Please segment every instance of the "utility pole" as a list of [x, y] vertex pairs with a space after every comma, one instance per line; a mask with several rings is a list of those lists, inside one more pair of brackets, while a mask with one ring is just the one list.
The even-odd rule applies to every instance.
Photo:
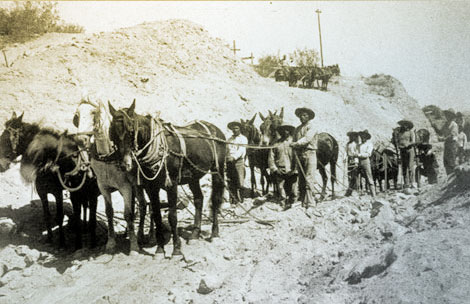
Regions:
[[231, 49], [234, 53], [234, 56], [236, 56], [236, 52], [241, 50], [239, 49], [237, 49], [236, 46], [235, 40], [233, 40], [233, 48]]
[[320, 19], [320, 14], [321, 12], [318, 8], [315, 12], [317, 13], [318, 19], [319, 38], [320, 42], [320, 46], [321, 62], [321, 66], [323, 69], [324, 64], [323, 63], [323, 59], [322, 42], [321, 34]]
[[241, 58], [242, 60], [251, 59], [251, 65], [253, 65], [253, 61], [254, 57], [252, 51], [251, 54], [249, 57], [243, 57]]

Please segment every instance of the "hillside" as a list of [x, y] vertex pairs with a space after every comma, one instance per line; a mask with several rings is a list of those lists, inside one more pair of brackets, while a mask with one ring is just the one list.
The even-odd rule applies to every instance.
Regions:
[[[2, 235], [0, 246], [0, 303], [269, 303], [464, 303], [468, 296], [468, 237], [465, 231], [469, 221], [466, 188], [456, 180], [442, 180], [438, 186], [426, 186], [409, 194], [397, 192], [382, 193], [374, 204], [367, 195], [326, 201], [306, 211], [297, 204], [284, 213], [275, 202], [246, 199], [245, 205], [255, 216], [276, 222], [273, 226], [260, 225], [254, 221], [221, 225], [221, 238], [211, 243], [201, 240], [183, 244], [184, 259], [153, 257], [155, 248], [148, 248], [137, 256], [129, 256], [124, 249], [115, 255], [103, 254], [103, 249], [60, 252], [42, 242], [42, 210], [30, 186], [21, 183], [17, 163], [8, 171], [0, 174], [0, 217], [11, 219], [16, 227], [9, 235]], [[295, 88], [260, 77], [247, 65], [234, 56], [225, 42], [212, 36], [200, 26], [184, 20], [171, 20], [124, 28], [112, 33], [86, 34], [49, 34], [29, 43], [8, 48], [6, 52], [10, 67], [0, 66], [0, 125], [15, 112], [25, 111], [25, 120], [31, 122], [41, 121], [45, 124], [73, 131], [72, 115], [81, 98], [109, 100], [117, 107], [128, 106], [136, 97], [138, 113], [154, 113], [159, 110], [163, 119], [180, 124], [196, 119], [210, 120], [227, 132], [226, 125], [231, 120], [252, 117], [254, 113], [285, 108], [285, 122], [299, 124], [293, 110], [306, 105], [316, 111], [315, 124], [319, 130], [328, 132], [338, 139], [341, 149], [339, 167], [343, 166], [344, 149], [347, 131], [368, 129], [375, 141], [388, 139], [397, 121], [404, 118], [413, 120], [418, 128], [432, 128], [416, 102], [409, 96], [399, 80], [387, 75], [373, 75], [369, 77], [337, 77], [332, 79], [328, 92]], [[245, 211], [225, 205], [222, 214], [229, 220]], [[183, 227], [192, 217], [188, 210], [177, 213]], [[204, 180], [205, 206], [210, 188]], [[99, 218], [103, 218], [103, 202], [99, 201]], [[209, 224], [204, 223], [204, 235], [209, 232]], [[339, 182], [346, 181], [340, 171]], [[117, 210], [121, 202], [116, 194]]]

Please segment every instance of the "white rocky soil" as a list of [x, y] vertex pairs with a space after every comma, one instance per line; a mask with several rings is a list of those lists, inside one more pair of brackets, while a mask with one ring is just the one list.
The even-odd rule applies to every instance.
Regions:
[[[221, 238], [211, 242], [202, 239], [183, 244], [184, 258], [170, 257], [171, 243], [167, 247], [166, 258], [154, 255], [155, 247], [147, 247], [138, 256], [129, 256], [126, 241], [121, 237], [119, 252], [113, 255], [105, 254], [104, 248], [60, 251], [44, 243], [42, 209], [31, 186], [23, 184], [19, 175], [19, 165], [15, 164], [6, 173], [0, 173], [0, 303], [351, 303], [469, 303], [470, 254], [468, 173], [463, 173], [448, 181], [442, 175], [438, 186], [426, 185], [408, 194], [394, 191], [380, 194], [375, 202], [367, 195], [327, 200], [306, 211], [297, 204], [286, 212], [272, 200], [246, 199], [243, 207], [232, 208], [225, 203], [222, 213]], [[136, 97], [138, 113], [159, 113], [165, 119], [178, 125], [198, 118], [212, 122], [228, 133], [225, 126], [229, 121], [250, 118], [256, 113], [284, 109], [286, 123], [298, 124], [293, 110], [306, 105], [316, 111], [315, 124], [319, 131], [330, 132], [341, 145], [339, 167], [343, 168], [346, 131], [368, 129], [376, 142], [388, 139], [398, 119], [411, 118], [419, 128], [431, 128], [417, 102], [410, 97], [397, 79], [384, 75], [358, 78], [338, 77], [331, 79], [328, 92], [295, 88], [260, 77], [246, 64], [235, 58], [224, 41], [213, 37], [199, 25], [180, 20], [144, 24], [110, 33], [92, 34], [49, 34], [29, 43], [12, 46], [5, 50], [10, 67], [0, 66], [1, 125], [11, 117], [12, 111], [25, 112], [25, 121], [37, 122], [73, 132], [72, 115], [81, 98], [109, 100], [117, 107], [129, 106]], [[192, 222], [191, 206], [177, 213], [183, 229]], [[206, 213], [211, 186], [205, 178], [203, 185]], [[105, 240], [105, 221], [98, 228], [101, 246]], [[340, 169], [338, 191], [343, 194], [344, 175]], [[208, 237], [210, 225], [207, 220], [203, 228], [204, 236]], [[103, 203], [100, 199], [99, 218], [104, 219]], [[122, 208], [119, 195], [114, 195], [117, 209]], [[118, 212], [117, 225], [123, 233], [123, 224]], [[260, 224], [255, 218], [269, 220], [272, 225]], [[189, 200], [181, 190], [180, 199]]]

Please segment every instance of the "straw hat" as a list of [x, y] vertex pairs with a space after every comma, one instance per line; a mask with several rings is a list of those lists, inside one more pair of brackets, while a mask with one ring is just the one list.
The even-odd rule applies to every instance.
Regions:
[[310, 120], [314, 119], [315, 115], [315, 112], [309, 108], [301, 107], [302, 108], [297, 108], [295, 111], [295, 115], [300, 118], [300, 115], [303, 113], [307, 113], [309, 116], [309, 120]]
[[231, 121], [233, 122], [229, 122], [227, 126], [228, 129], [233, 130], [234, 127], [239, 127], [241, 129], [242, 126], [240, 122], [236, 121]]

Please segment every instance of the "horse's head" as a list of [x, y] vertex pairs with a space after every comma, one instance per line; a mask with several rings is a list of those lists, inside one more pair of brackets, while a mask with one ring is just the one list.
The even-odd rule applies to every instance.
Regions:
[[241, 134], [247, 137], [248, 141], [251, 142], [255, 141], [257, 139], [253, 137], [257, 136], [256, 135], [256, 127], [254, 126], [254, 122], [257, 114], [255, 112], [255, 115], [249, 120], [240, 119], [241, 125]]
[[18, 118], [15, 112], [13, 112], [12, 117], [5, 124], [5, 128], [4, 132], [0, 136], [0, 172], [6, 171], [9, 167], [11, 163], [18, 155], [18, 145], [19, 147], [21, 133], [23, 132], [23, 124], [22, 120], [24, 113], [22, 113]]
[[109, 130], [109, 134], [111, 139], [116, 145], [120, 154], [121, 154], [126, 170], [130, 171], [132, 168], [132, 159], [131, 155], [132, 151], [137, 150], [137, 143], [135, 142], [137, 129], [137, 115], [135, 112], [135, 99], [130, 107], [117, 110], [108, 101], [108, 105], [112, 119]]
[[268, 145], [274, 141], [277, 137], [276, 129], [283, 124], [283, 118], [284, 110], [282, 107], [279, 116], [276, 110], [273, 114], [270, 110], [268, 116], [264, 117], [260, 112], [260, 116], [263, 121], [260, 126], [260, 130], [262, 135], [261, 144], [264, 145]]

